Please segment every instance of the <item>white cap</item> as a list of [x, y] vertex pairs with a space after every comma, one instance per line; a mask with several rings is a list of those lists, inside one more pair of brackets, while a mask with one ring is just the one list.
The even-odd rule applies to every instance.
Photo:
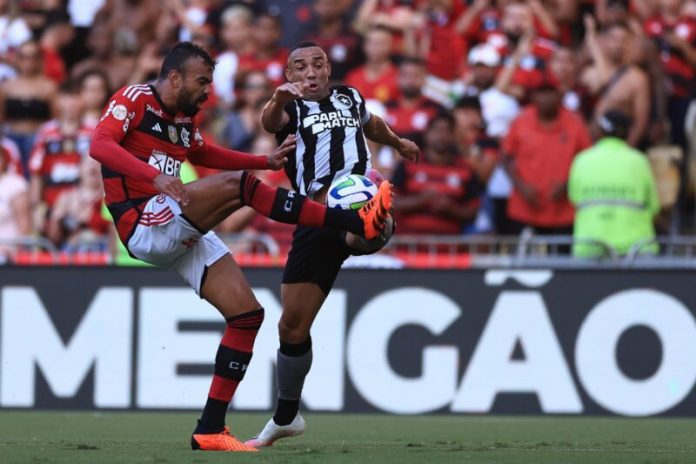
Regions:
[[471, 65], [482, 64], [489, 67], [497, 67], [500, 63], [500, 54], [494, 46], [488, 43], [482, 43], [472, 48], [469, 53], [468, 58], [468, 63]]

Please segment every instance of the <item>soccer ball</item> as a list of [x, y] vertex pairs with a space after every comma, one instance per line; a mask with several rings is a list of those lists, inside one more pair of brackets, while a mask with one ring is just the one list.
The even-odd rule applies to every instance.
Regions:
[[363, 175], [352, 174], [336, 179], [330, 186], [327, 197], [327, 205], [332, 208], [338, 208], [346, 210], [357, 210], [364, 206], [377, 193], [378, 189], [376, 185], [369, 179]]

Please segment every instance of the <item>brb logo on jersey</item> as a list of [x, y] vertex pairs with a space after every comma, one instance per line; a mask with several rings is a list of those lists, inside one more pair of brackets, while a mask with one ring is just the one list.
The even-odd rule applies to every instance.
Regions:
[[148, 163], [156, 168], [165, 175], [179, 177], [181, 164], [182, 162], [171, 157], [166, 152], [154, 149], [150, 157]]

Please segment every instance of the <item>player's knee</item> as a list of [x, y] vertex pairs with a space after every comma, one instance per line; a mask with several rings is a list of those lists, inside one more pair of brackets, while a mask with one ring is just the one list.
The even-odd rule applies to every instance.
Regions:
[[241, 181], [241, 173], [237, 172], [227, 172], [223, 175], [221, 188], [223, 191], [225, 196], [230, 198], [235, 199], [239, 197]]
[[301, 343], [307, 339], [309, 335], [309, 331], [305, 324], [300, 323], [300, 321], [294, 321], [286, 320], [281, 317], [281, 318], [278, 324], [279, 337], [282, 342], [296, 344]]

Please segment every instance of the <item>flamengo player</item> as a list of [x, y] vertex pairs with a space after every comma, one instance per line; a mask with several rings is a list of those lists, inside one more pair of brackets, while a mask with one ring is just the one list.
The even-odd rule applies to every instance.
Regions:
[[[325, 52], [313, 42], [302, 42], [291, 50], [285, 73], [289, 82], [278, 87], [263, 111], [262, 120], [264, 128], [280, 140], [287, 136], [296, 135], [297, 146], [289, 155], [286, 171], [296, 191], [322, 201], [333, 180], [347, 174], [366, 174], [370, 167], [370, 155], [365, 138], [393, 147], [404, 158], [415, 162], [420, 151], [412, 141], [396, 136], [382, 119], [367, 112], [364, 100], [357, 90], [348, 86], [329, 87], [331, 68]], [[282, 313], [279, 325], [280, 347], [278, 351], [276, 368], [279, 398], [275, 415], [258, 435], [245, 443], [257, 447], [271, 446], [276, 439], [303, 433], [306, 424], [299, 413], [299, 403], [305, 377], [310, 370], [312, 359], [310, 329], [343, 263], [350, 254], [363, 254], [376, 251], [376, 247], [384, 245], [392, 230], [378, 241], [365, 245], [351, 236], [336, 230], [307, 227], [301, 223], [295, 231], [281, 286]]]
[[228, 322], [215, 358], [215, 370], [207, 402], [191, 440], [192, 449], [231, 451], [257, 451], [236, 439], [225, 425], [225, 415], [230, 401], [250, 362], [254, 340], [263, 320], [264, 312], [225, 245], [210, 230], [235, 210], [246, 204], [274, 220], [316, 227], [329, 227], [346, 230], [371, 238], [377, 237], [383, 229], [391, 204], [390, 186], [381, 189], [374, 201], [358, 212], [331, 210], [296, 193], [267, 186], [248, 173], [223, 172], [186, 185], [178, 177], [180, 163], [187, 158], [194, 164], [225, 170], [256, 169], [279, 169], [287, 162], [286, 154], [295, 147], [294, 138], [289, 137], [269, 156], [255, 156], [226, 149], [204, 142], [192, 119], [209, 95], [215, 63], [204, 49], [186, 41], [175, 46], [165, 58], [157, 80], [153, 85], [136, 85], [123, 88], [114, 95], [94, 133], [90, 154], [101, 163], [107, 205], [113, 217], [121, 240], [135, 257], [152, 264], [177, 271], [196, 292], [219, 310]]

